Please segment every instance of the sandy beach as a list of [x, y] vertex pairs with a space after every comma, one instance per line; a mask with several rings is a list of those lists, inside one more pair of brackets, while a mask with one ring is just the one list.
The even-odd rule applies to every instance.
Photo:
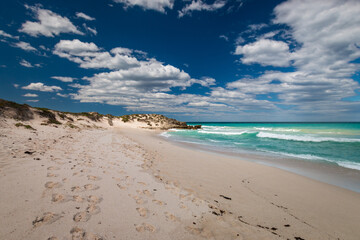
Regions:
[[115, 121], [111, 127], [106, 120], [95, 122], [88, 120], [74, 119], [73, 128], [68, 125], [41, 124], [43, 119], [39, 118], [29, 121], [22, 121], [23, 125], [29, 124], [33, 129], [14, 125], [20, 121], [1, 117], [0, 152], [0, 207], [0, 239], [299, 239], [359, 239], [360, 206], [360, 194], [271, 167], [239, 159], [179, 146], [159, 137], [160, 130], [144, 130], [139, 123], [120, 123]]

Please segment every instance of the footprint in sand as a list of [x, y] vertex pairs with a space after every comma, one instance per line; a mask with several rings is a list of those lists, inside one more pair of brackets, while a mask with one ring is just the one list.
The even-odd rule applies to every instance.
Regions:
[[120, 184], [117, 184], [118, 187], [122, 190], [126, 190], [127, 188], [127, 187]]
[[69, 196], [68, 196], [61, 194], [56, 194], [56, 193], [52, 195], [52, 202], [56, 202], [59, 203], [69, 201]]
[[60, 168], [55, 166], [50, 166], [52, 167], [48, 167], [47, 170], [60, 170]]
[[111, 178], [119, 182], [123, 180], [122, 179], [117, 177], [113, 177]]
[[189, 208], [185, 205], [184, 204], [182, 201], [179, 205], [180, 208], [183, 209], [187, 209]]
[[45, 184], [45, 186], [47, 189], [58, 188], [62, 186], [61, 183], [57, 182], [50, 182], [52, 181], [48, 182]]
[[96, 176], [90, 175], [87, 176], [88, 180], [97, 181], [101, 180], [101, 178]]
[[49, 173], [48, 172], [47, 177], [58, 177], [58, 174]]
[[148, 190], [136, 190], [137, 193], [147, 195], [145, 196], [151, 197], [154, 195]]
[[84, 184], [84, 189], [87, 190], [95, 190], [99, 189], [99, 186], [91, 184], [86, 184], [85, 186]]
[[89, 213], [85, 212], [80, 212], [76, 213], [73, 217], [73, 220], [76, 222], [86, 222], [90, 219], [91, 215]]
[[196, 235], [200, 235], [202, 233], [203, 229], [201, 228], [188, 227], [184, 228], [192, 234]]
[[101, 202], [102, 200], [102, 198], [100, 197], [98, 197], [94, 195], [90, 195], [89, 197], [88, 195], [87, 201], [90, 203], [96, 204]]
[[74, 195], [73, 197], [73, 201], [78, 202], [80, 203], [84, 201], [84, 198], [80, 197], [82, 196]]
[[133, 198], [136, 202], [138, 204], [145, 204], [147, 201], [138, 196], [134, 195], [136, 196], [134, 196], [130, 194], [128, 195]]
[[36, 217], [36, 218], [32, 223], [32, 224], [34, 227], [38, 227], [44, 224], [50, 224], [56, 221], [62, 217], [61, 215], [50, 212], [46, 212], [41, 216]]
[[172, 222], [179, 221], [179, 219], [174, 215], [168, 212], [163, 213], [165, 214], [167, 220], [174, 221]]
[[136, 231], [141, 232], [147, 231], [151, 232], [155, 232], [156, 230], [156, 228], [152, 225], [144, 223], [137, 225], [135, 225]]
[[86, 231], [85, 233], [84, 229], [78, 228], [79, 227], [75, 227], [71, 229], [70, 233], [72, 236], [72, 240], [84, 240], [85, 238]]
[[97, 234], [90, 233], [86, 232], [88, 233], [85, 233], [85, 239], [88, 240], [105, 240], [105, 238]]
[[58, 240], [58, 238], [56, 237], [50, 237], [46, 240]]
[[99, 207], [94, 204], [90, 204], [86, 209], [86, 212], [92, 215], [94, 215], [100, 213], [101, 209], [100, 211], [100, 207]]
[[73, 186], [72, 188], [71, 186], [71, 191], [74, 192], [81, 192], [82, 190], [83, 189], [79, 186]]
[[141, 217], [147, 217], [148, 213], [148, 210], [145, 208], [141, 208], [143, 207], [139, 208], [136, 208], [136, 209]]
[[147, 186], [147, 184], [143, 182], [136, 182], [139, 184], [145, 186]]
[[156, 204], [162, 206], [167, 204], [165, 203], [164, 202], [159, 200], [153, 199], [152, 202]]

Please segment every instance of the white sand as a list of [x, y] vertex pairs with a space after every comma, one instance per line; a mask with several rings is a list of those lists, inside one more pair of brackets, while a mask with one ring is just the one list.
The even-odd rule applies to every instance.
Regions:
[[[35, 127], [36, 131], [14, 126], [18, 121], [0, 118], [0, 239], [294, 239], [298, 237], [305, 239], [360, 239], [360, 194], [312, 180], [274, 168], [213, 154], [182, 148], [158, 138], [150, 130], [136, 130], [141, 124], [124, 124], [116, 121], [111, 128], [105, 122], [95, 123], [86, 120], [74, 121], [81, 129], [53, 125], [45, 126], [40, 125], [42, 120], [38, 119], [23, 123]], [[82, 121], [84, 125], [94, 126], [90, 128], [81, 125]]]

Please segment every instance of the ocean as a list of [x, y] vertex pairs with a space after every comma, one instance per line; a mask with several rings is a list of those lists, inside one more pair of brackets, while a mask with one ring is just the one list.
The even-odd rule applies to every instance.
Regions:
[[196, 130], [179, 130], [173, 129], [167, 132], [162, 133], [162, 136], [174, 141], [196, 144], [196, 145], [206, 149], [232, 153], [259, 154], [257, 155], [297, 159], [295, 160], [337, 165], [346, 168], [360, 170], [360, 123], [207, 123], [187, 123], [190, 125], [202, 124], [202, 129]]

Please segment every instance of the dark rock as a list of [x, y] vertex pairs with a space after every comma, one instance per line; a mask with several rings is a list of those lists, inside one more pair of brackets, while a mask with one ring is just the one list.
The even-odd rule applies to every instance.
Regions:
[[233, 200], [231, 198], [223, 195], [218, 195], [221, 197], [222, 197], [227, 200]]
[[31, 155], [34, 153], [35, 153], [35, 151], [31, 152], [32, 151], [26, 151], [23, 153]]

